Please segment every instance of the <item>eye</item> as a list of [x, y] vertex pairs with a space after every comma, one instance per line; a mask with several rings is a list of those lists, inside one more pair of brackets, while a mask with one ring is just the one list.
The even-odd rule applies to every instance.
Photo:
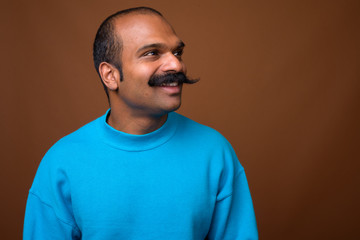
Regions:
[[183, 49], [180, 49], [176, 50], [173, 54], [175, 55], [173, 56], [180, 57], [183, 55]]
[[160, 53], [159, 52], [158, 50], [151, 50], [146, 52], [142, 55], [145, 56], [156, 56]]

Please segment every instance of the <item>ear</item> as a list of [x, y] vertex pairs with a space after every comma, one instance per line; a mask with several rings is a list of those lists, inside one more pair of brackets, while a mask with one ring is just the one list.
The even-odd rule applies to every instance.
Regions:
[[118, 70], [112, 65], [106, 62], [102, 62], [99, 66], [99, 71], [101, 78], [103, 82], [110, 91], [115, 91], [118, 89], [120, 82], [120, 75]]

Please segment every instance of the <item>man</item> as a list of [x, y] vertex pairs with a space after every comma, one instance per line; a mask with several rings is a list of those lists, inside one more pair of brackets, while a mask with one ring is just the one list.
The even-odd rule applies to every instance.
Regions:
[[184, 44], [177, 36], [172, 28], [159, 12], [150, 8], [141, 7], [121, 11], [107, 18], [99, 28], [94, 44], [94, 63], [103, 83], [110, 102], [110, 110], [103, 116], [88, 124], [57, 142], [46, 154], [40, 165], [29, 194], [24, 225], [24, 239], [97, 239], [101, 240], [112, 239], [167, 239], [191, 240], [200, 239], [257, 239], [256, 223], [251, 199], [244, 171], [229, 143], [216, 131], [197, 123], [174, 112], [181, 104], [182, 84], [197, 82], [187, 78], [185, 65], [181, 59]]

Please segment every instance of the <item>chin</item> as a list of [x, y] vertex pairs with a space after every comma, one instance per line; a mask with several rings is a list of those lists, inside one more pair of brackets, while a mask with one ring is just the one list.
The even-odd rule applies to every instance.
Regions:
[[172, 105], [170, 105], [165, 108], [164, 109], [166, 113], [167, 115], [167, 113], [175, 111], [179, 109], [181, 105], [181, 102], [177, 103]]
[[181, 105], [181, 103], [179, 104], [171, 110], [171, 112], [175, 111], [179, 109]]

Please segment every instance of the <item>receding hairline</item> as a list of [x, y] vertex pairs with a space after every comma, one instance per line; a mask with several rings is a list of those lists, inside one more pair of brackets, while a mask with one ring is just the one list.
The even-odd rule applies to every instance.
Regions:
[[121, 24], [121, 19], [137, 16], [152, 16], [157, 17], [166, 23], [171, 29], [175, 34], [175, 31], [171, 24], [170, 24], [164, 16], [157, 12], [153, 12], [149, 10], [140, 10], [138, 11], [134, 11], [121, 14], [113, 16], [113, 17], [109, 22], [112, 26], [114, 32], [116, 32], [116, 27], [114, 27], [118, 24]]
[[163, 15], [158, 11], [152, 8], [142, 6], [144, 7], [138, 7], [126, 9], [114, 13], [106, 18], [102, 23], [114, 21], [112, 20], [119, 18], [121, 18], [120, 17], [129, 15], [134, 14], [154, 15], [157, 15], [163, 17]]
[[138, 7], [140, 8], [136, 8], [128, 9], [124, 11], [120, 11], [116, 13], [115, 13], [107, 18], [107, 21], [114, 27], [116, 21], [122, 18], [124, 18], [132, 16], [140, 15], [157, 16], [163, 20], [171, 26], [169, 23], [161, 13], [154, 9], [150, 8]]
[[156, 16], [163, 20], [163, 21], [167, 23], [174, 33], [176, 33], [171, 25], [160, 12], [152, 8], [146, 7], [135, 7], [137, 8], [132, 8], [119, 11], [109, 16], [104, 20], [103, 24], [107, 22], [110, 26], [112, 34], [113, 39], [120, 44], [120, 52], [122, 49], [122, 40], [120, 32], [117, 31], [116, 25], [118, 24], [117, 22], [123, 18], [129, 17], [132, 16], [141, 15]]

